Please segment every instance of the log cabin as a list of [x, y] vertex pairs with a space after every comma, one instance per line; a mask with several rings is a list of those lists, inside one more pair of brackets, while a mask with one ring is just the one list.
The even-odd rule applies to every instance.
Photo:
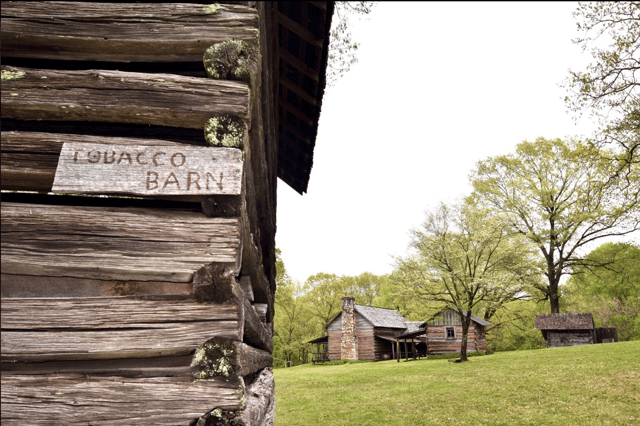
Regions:
[[[359, 305], [355, 305], [355, 297], [345, 295], [342, 299], [342, 309], [327, 326], [328, 360], [368, 360], [375, 361], [391, 359], [395, 356], [396, 337], [407, 331], [410, 327], [418, 329], [420, 322], [410, 322], [395, 310], [390, 309]], [[320, 340], [314, 343], [322, 343]], [[424, 342], [421, 342], [424, 350]]]
[[276, 191], [278, 177], [302, 195], [307, 191], [324, 89], [333, 2], [127, 3], [3, 2], [1, 23], [2, 87], [1, 176], [2, 424], [185, 425], [268, 425], [274, 423], [275, 407], [271, 352], [275, 283]]
[[[344, 359], [349, 360], [367, 360], [376, 361], [409, 357], [415, 358], [432, 354], [460, 353], [462, 340], [462, 327], [458, 314], [451, 309], [440, 312], [429, 321], [409, 321], [395, 310], [368, 306], [356, 305], [354, 297], [346, 296], [342, 298], [342, 309], [331, 321], [326, 328], [327, 336], [315, 339], [308, 342], [316, 345], [319, 349], [314, 352], [312, 362], [319, 362]], [[485, 329], [491, 323], [471, 314], [472, 325], [469, 329], [467, 352], [487, 351]]]
[[[462, 324], [458, 312], [454, 309], [447, 309], [440, 312], [431, 320], [426, 323], [426, 328], [429, 354], [437, 354], [460, 353], [463, 335]], [[467, 353], [479, 351], [487, 352], [486, 329], [491, 323], [471, 313], [471, 324], [468, 331], [467, 344]], [[462, 315], [466, 315], [465, 310]]]

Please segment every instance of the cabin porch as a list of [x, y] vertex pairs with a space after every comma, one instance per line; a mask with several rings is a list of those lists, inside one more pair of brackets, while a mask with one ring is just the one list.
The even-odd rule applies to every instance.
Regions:
[[307, 342], [312, 344], [312, 364], [320, 363], [329, 362], [330, 360], [328, 352], [328, 336], [324, 336]]

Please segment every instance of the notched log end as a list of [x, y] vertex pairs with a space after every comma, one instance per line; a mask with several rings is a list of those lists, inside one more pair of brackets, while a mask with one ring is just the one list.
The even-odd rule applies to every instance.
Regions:
[[236, 348], [230, 340], [223, 338], [216, 337], [209, 340], [197, 348], [190, 366], [193, 377], [199, 380], [204, 380], [222, 376], [228, 377], [235, 372], [237, 366], [233, 364], [236, 357]]
[[193, 290], [196, 300], [201, 303], [226, 303], [233, 300], [241, 299], [243, 295], [236, 294], [236, 286], [231, 282], [235, 280], [234, 275], [232, 270], [222, 265], [210, 264], [201, 268], [194, 274], [193, 283]]
[[242, 149], [247, 130], [245, 124], [239, 117], [233, 116], [221, 116], [210, 118], [206, 124], [204, 130], [205, 141], [211, 146], [218, 147], [229, 147]]
[[243, 390], [243, 410], [233, 411], [229, 411], [217, 408], [198, 419], [193, 426], [202, 426], [225, 425], [229, 426], [256, 425], [273, 426], [275, 419], [275, 385], [272, 368], [264, 368], [257, 376], [254, 381]]
[[204, 66], [208, 77], [213, 79], [242, 81], [246, 83], [250, 83], [251, 75], [257, 68], [258, 53], [257, 49], [241, 40], [233, 39], [210, 46], [205, 52], [203, 59]]
[[244, 425], [244, 423], [239, 423], [238, 420], [239, 412], [224, 410], [220, 408], [217, 408], [201, 417], [193, 426], [237, 426]]

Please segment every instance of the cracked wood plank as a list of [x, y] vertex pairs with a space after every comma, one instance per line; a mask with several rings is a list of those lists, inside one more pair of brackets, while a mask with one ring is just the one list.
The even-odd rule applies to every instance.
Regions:
[[3, 375], [1, 381], [2, 424], [15, 424], [48, 425], [53, 424], [90, 425], [191, 425], [206, 412], [216, 408], [227, 410], [238, 410], [243, 407], [244, 385], [241, 380], [217, 381], [195, 381], [191, 378], [167, 377], [154, 377], [138, 379], [114, 376], [100, 377], [85, 376], [77, 374], [52, 374], [48, 375]]
[[73, 121], [104, 122], [155, 125], [184, 128], [203, 129], [203, 140], [205, 125], [211, 117], [227, 115], [238, 117], [246, 122], [250, 122], [249, 103], [249, 90], [246, 83], [179, 76], [174, 74], [155, 74], [102, 70], [71, 71], [57, 70], [42, 70], [2, 66], [1, 111], [3, 119]]
[[233, 270], [239, 270], [241, 245], [239, 220], [235, 218], [208, 218], [198, 213], [183, 211], [164, 211], [159, 209], [78, 207], [11, 203], [2, 203], [1, 213], [2, 221], [2, 270], [3, 274], [69, 277], [127, 281], [131, 280], [173, 282], [191, 282], [196, 271], [206, 264], [217, 263], [228, 266]]
[[106, 297], [102, 298], [20, 298], [2, 299], [2, 361], [13, 360], [97, 359], [132, 357], [149, 357], [173, 354], [191, 353], [204, 341], [219, 336], [238, 341], [243, 340], [243, 315], [238, 306], [197, 303], [193, 298], [151, 297], [143, 299], [136, 297]]
[[238, 39], [250, 43], [257, 44], [259, 22], [257, 11], [253, 8], [237, 5], [210, 5], [157, 3], [150, 7], [145, 4], [53, 2], [2, 2], [2, 54], [7, 57], [116, 62], [201, 62], [206, 49], [213, 44], [232, 39]]

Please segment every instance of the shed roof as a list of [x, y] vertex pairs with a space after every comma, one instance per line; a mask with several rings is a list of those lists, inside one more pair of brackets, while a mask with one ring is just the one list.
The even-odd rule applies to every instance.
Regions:
[[370, 306], [355, 305], [355, 310], [367, 320], [375, 327], [407, 329], [408, 320], [396, 311], [392, 309], [372, 307]]
[[[477, 323], [478, 324], [486, 327], [491, 325], [491, 323], [473, 314], [471, 314], [471, 319], [472, 321]], [[449, 311], [453, 311], [458, 312], [458, 309], [454, 308], [448, 308], [441, 311], [434, 315], [431, 319], [427, 321], [427, 324], [432, 323], [437, 323], [436, 318], [442, 314], [443, 313]], [[468, 311], [462, 310], [462, 314], [466, 316], [467, 312]]]
[[[473, 314], [471, 314], [471, 320], [481, 325], [486, 327], [491, 325], [491, 323]], [[463, 310], [462, 312], [464, 316], [465, 314], [466, 316], [467, 312]], [[455, 307], [454, 310], [456, 310]]]
[[406, 323], [407, 329], [401, 334], [395, 337], [395, 339], [406, 338], [414, 338], [426, 333], [426, 323], [422, 321], [410, 321]]
[[407, 329], [405, 333], [410, 333], [415, 332], [421, 330], [425, 331], [425, 322], [423, 321], [409, 321], [405, 324], [407, 325]]
[[535, 320], [534, 329], [543, 330], [582, 330], [586, 329], [590, 330], [595, 328], [591, 313], [556, 313], [552, 314], [537, 314]]

